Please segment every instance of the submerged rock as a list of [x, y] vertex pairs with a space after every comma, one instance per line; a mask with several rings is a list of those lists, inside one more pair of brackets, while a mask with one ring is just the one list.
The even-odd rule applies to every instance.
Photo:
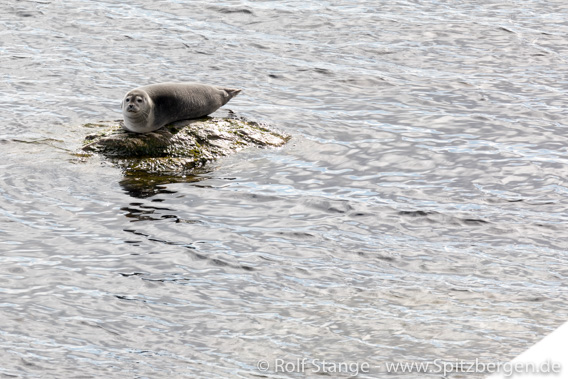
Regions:
[[200, 119], [180, 121], [147, 134], [139, 134], [128, 132], [121, 128], [119, 121], [90, 124], [84, 126], [101, 128], [98, 132], [87, 136], [83, 148], [84, 152], [101, 154], [119, 166], [129, 171], [141, 171], [158, 174], [169, 174], [184, 173], [200, 167], [221, 157], [231, 155], [245, 148], [252, 147], [278, 147], [283, 145], [290, 139], [289, 135], [270, 129], [267, 125], [247, 120], [230, 113], [227, 117], [208, 117]]

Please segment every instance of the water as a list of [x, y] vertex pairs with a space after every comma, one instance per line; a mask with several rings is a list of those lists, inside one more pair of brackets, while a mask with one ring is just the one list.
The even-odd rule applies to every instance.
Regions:
[[[385, 362], [507, 361], [568, 319], [567, 298], [568, 111], [565, 102], [568, 63], [566, 5], [559, 1], [440, 2], [436, 1], [224, 1], [213, 4], [202, 1], [42, 1], [3, 2], [0, 6], [0, 252], [0, 373], [7, 377], [82, 377], [191, 378], [319, 377], [317, 362], [354, 363], [360, 377], [385, 378]], [[244, 89], [227, 107], [247, 117], [268, 122], [295, 136], [284, 149], [250, 150], [212, 164], [207, 171], [182, 179], [129, 177], [97, 157], [80, 163], [73, 154], [88, 131], [82, 123], [120, 118], [120, 100], [126, 91], [141, 84], [184, 79]], [[398, 374], [396, 378], [443, 377], [439, 372]], [[479, 373], [448, 373], [452, 377], [483, 378]], [[258, 367], [260, 360], [270, 365], [265, 373]]]

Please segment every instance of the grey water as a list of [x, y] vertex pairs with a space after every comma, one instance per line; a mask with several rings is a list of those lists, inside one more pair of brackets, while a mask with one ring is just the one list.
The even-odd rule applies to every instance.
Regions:
[[[215, 378], [350, 377], [443, 378], [438, 369], [425, 373], [386, 373], [386, 362], [501, 362], [511, 359], [568, 319], [568, 102], [568, 8], [564, 1], [347, 1], [296, 1], [70, 0], [4, 1], [0, 5], [0, 376], [27, 378]], [[130, 176], [101, 158], [76, 159], [89, 122], [120, 119], [121, 96], [136, 86], [165, 81], [195, 81], [244, 89], [227, 107], [250, 119], [266, 122], [294, 136], [283, 149], [249, 149], [183, 178]], [[486, 373], [454, 370], [445, 377], [483, 378]]]

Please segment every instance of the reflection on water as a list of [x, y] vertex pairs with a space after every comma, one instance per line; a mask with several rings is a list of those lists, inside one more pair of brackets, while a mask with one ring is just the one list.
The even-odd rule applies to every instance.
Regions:
[[174, 194], [175, 191], [168, 190], [168, 184], [175, 183], [191, 183], [200, 181], [207, 178], [203, 176], [187, 175], [171, 176], [173, 175], [161, 175], [153, 174], [141, 171], [133, 171], [129, 172], [125, 172], [123, 179], [118, 182], [126, 193], [135, 198], [145, 198], [154, 196], [160, 194]]
[[[2, 78], [0, 148], [0, 313], [1, 374], [18, 377], [149, 377], [317, 377], [312, 366], [302, 372], [276, 373], [276, 363], [309, 360], [368, 363], [371, 371], [358, 377], [386, 377], [384, 362], [477, 359], [488, 363], [509, 359], [567, 319], [566, 299], [568, 141], [565, 132], [566, 53], [564, 10], [560, 4], [534, 1], [450, 4], [438, 2], [242, 2], [94, 2], [75, 0], [64, 3], [44, 1], [0, 5], [0, 74]], [[122, 171], [99, 157], [81, 161], [74, 155], [86, 133], [83, 123], [120, 118], [120, 99], [127, 90], [146, 83], [186, 79], [245, 89], [230, 107], [249, 118], [265, 120], [295, 136], [282, 149], [246, 150], [183, 178]], [[259, 371], [259, 360], [269, 363], [268, 372]], [[400, 378], [416, 378], [416, 374], [398, 374]]]

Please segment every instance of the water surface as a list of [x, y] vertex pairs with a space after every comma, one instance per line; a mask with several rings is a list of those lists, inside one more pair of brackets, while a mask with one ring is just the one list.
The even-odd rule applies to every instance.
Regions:
[[[190, 378], [320, 377], [312, 365], [278, 373], [276, 363], [320, 360], [369, 364], [370, 370], [358, 377], [392, 377], [383, 372], [385, 362], [456, 360], [495, 362], [512, 358], [568, 319], [567, 298], [568, 113], [564, 101], [568, 83], [567, 5], [559, 1], [471, 1], [466, 3], [430, 1], [218, 1], [64, 1], [7, 1], [0, 5], [0, 252], [0, 372], [7, 377], [83, 377]], [[130, 88], [156, 82], [189, 80], [244, 89], [228, 106], [242, 115], [270, 123], [295, 136], [285, 148], [248, 151], [212, 164], [207, 170], [185, 178], [150, 178], [126, 174], [98, 157], [81, 163], [73, 154], [90, 131], [81, 124], [120, 118], [120, 99]], [[484, 374], [452, 374], [448, 377], [481, 378]], [[270, 365], [265, 373], [257, 367], [261, 359]], [[416, 378], [417, 374], [399, 374], [395, 377]], [[439, 372], [419, 376], [441, 378]]]

